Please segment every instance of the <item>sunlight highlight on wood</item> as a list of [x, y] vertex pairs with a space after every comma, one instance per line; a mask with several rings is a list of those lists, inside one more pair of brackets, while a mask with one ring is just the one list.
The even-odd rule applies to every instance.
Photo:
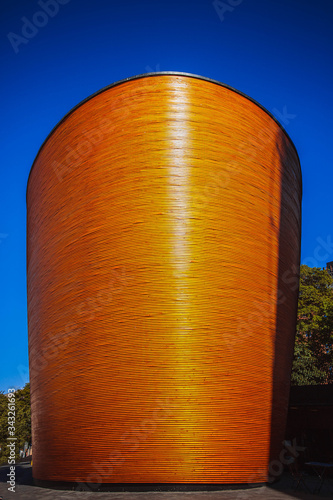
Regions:
[[36, 157], [29, 179], [27, 194], [28, 230], [28, 312], [33, 441], [33, 475], [38, 480], [98, 483], [257, 483], [267, 481], [270, 461], [278, 455], [285, 427], [296, 320], [301, 211], [301, 173], [297, 153], [287, 134], [268, 112], [247, 97], [226, 86], [196, 76], [177, 74], [156, 74], [126, 80], [97, 93], [70, 112], [51, 133]]

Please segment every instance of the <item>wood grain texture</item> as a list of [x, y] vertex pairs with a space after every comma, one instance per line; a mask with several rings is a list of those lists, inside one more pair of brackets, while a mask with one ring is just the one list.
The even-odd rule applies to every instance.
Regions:
[[222, 85], [188, 76], [168, 74], [133, 79], [107, 89], [80, 105], [59, 124], [40, 150], [31, 171], [27, 193], [28, 231], [28, 308], [33, 450], [33, 476], [39, 480], [103, 483], [253, 483], [267, 481], [270, 460], [276, 456], [285, 425], [296, 313], [300, 238], [301, 175], [297, 153], [287, 136], [269, 114], [249, 99]]

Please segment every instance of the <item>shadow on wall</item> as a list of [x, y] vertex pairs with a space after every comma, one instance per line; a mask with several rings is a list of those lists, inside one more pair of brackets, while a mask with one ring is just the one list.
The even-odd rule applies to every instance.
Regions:
[[[296, 327], [299, 280], [301, 213], [302, 181], [298, 156], [292, 144], [288, 141], [284, 131], [280, 129], [276, 142], [276, 147], [279, 154], [280, 165], [283, 170], [281, 174], [281, 199], [279, 237], [279, 255], [277, 308], [273, 373], [273, 389], [271, 429], [270, 468], [270, 476], [277, 477], [284, 469], [283, 451], [283, 442], [285, 438], [285, 433], [289, 400], [290, 383]], [[277, 175], [273, 170], [271, 176]]]

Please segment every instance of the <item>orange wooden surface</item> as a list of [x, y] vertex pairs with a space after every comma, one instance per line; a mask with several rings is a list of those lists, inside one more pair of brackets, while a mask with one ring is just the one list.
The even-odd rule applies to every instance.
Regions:
[[133, 79], [107, 89], [80, 105], [57, 126], [38, 154], [29, 178], [27, 197], [28, 219], [28, 306], [30, 371], [32, 404], [33, 474], [36, 479], [96, 483], [249, 483], [266, 481], [269, 463], [278, 451], [286, 416], [298, 288], [290, 285], [291, 275], [298, 274], [300, 234], [301, 173], [297, 154], [289, 139], [270, 115], [249, 99], [220, 84], [188, 76], [164, 74]]

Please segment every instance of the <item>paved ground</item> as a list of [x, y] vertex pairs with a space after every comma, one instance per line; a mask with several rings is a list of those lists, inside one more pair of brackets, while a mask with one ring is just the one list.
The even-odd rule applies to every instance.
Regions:
[[[29, 462], [16, 465], [16, 484], [15, 493], [8, 491], [7, 477], [8, 467], [4, 466], [0, 467], [0, 500], [37, 500], [41, 499], [64, 500], [74, 500], [76, 499], [87, 500], [93, 499], [100, 500], [193, 500], [290, 500], [294, 499], [313, 500], [319, 498], [333, 498], [333, 485], [332, 480], [326, 482], [319, 494], [311, 494], [306, 491], [304, 487], [299, 487], [297, 491], [293, 491], [293, 480], [288, 474], [284, 474], [281, 480], [273, 486], [266, 486], [258, 488], [252, 488], [237, 490], [183, 492], [103, 492], [79, 491], [69, 491], [50, 489], [34, 486], [31, 471], [31, 467]], [[307, 485], [312, 491], [316, 487], [317, 481], [315, 477], [311, 476], [307, 476], [305, 480]]]

